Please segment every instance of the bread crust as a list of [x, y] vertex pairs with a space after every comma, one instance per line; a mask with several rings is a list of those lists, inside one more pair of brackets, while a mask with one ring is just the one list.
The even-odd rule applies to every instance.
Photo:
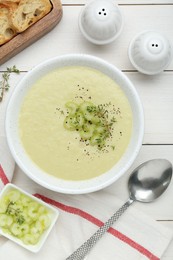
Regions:
[[14, 3], [13, 2], [10, 6], [8, 3], [1, 3], [0, 1], [0, 45], [1, 45], [7, 42], [13, 38], [16, 35], [16, 31], [13, 25], [12, 25], [10, 16], [13, 11], [17, 8], [17, 5]]
[[16, 35], [24, 31], [28, 28], [33, 24], [42, 18], [51, 11], [52, 7], [50, 0], [0, 0], [0, 45], [4, 44]]
[[3, 4], [8, 3], [16, 3], [17, 4], [21, 1], [19, 0], [0, 0], [0, 3], [5, 3]]

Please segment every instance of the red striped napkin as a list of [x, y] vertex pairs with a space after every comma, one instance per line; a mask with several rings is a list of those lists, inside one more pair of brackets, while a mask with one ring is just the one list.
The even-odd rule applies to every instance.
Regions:
[[[6, 260], [16, 259], [19, 260], [48, 260], [64, 260], [87, 239], [124, 203], [115, 196], [116, 183], [105, 189], [94, 193], [83, 195], [66, 195], [50, 191], [38, 185], [28, 178], [15, 164], [13, 159], [9, 151], [6, 141], [4, 127], [4, 122], [6, 106], [7, 102], [3, 101], [3, 104], [0, 104], [0, 145], [0, 192], [3, 186], [9, 182], [14, 183], [29, 193], [34, 194], [48, 203], [58, 208], [60, 212], [59, 218], [48, 238], [44, 246], [39, 253], [35, 254], [30, 252], [16, 244], [1, 236], [0, 239], [0, 260]], [[173, 233], [164, 226], [150, 218], [143, 213], [135, 209], [135, 203], [128, 210], [103, 237], [96, 245], [87, 257], [88, 260], [159, 260], [162, 256], [167, 248], [173, 236]]]

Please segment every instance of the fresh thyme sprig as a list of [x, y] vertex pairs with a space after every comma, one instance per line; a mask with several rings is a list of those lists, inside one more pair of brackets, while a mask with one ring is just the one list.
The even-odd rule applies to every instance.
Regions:
[[107, 129], [107, 133], [104, 134], [106, 134], [105, 136], [106, 138], [110, 136], [111, 134], [113, 124], [116, 122], [116, 118], [114, 116], [111, 118], [109, 118], [109, 112], [106, 108], [105, 110], [105, 104], [101, 104], [97, 106], [89, 106], [87, 107], [87, 111], [94, 114], [94, 115], [99, 117], [103, 126]]
[[22, 225], [25, 221], [25, 219], [23, 215], [21, 213], [23, 212], [18, 208], [16, 208], [12, 207], [16, 204], [14, 203], [16, 202], [10, 201], [8, 205], [5, 213], [9, 215], [15, 216], [16, 220], [19, 225]]
[[0, 82], [0, 102], [2, 102], [4, 95], [5, 91], [8, 91], [10, 87], [9, 82], [10, 74], [13, 73], [19, 74], [20, 72], [20, 70], [16, 68], [15, 64], [14, 66], [9, 68], [7, 66], [7, 71], [2, 74], [2, 80]]

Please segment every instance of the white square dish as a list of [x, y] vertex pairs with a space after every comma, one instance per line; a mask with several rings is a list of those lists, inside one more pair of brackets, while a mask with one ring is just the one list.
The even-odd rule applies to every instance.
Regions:
[[[8, 225], [7, 223], [4, 229], [3, 224], [4, 223], [0, 223], [1, 224], [0, 229], [0, 234], [6, 237], [12, 241], [25, 248], [32, 252], [37, 253], [41, 248], [45, 242], [57, 219], [59, 214], [59, 211], [54, 208], [43, 201], [26, 192], [15, 185], [11, 184], [7, 184], [4, 188], [0, 194], [0, 203], [1, 207], [0, 212], [0, 216], [4, 215], [3, 216], [0, 221], [2, 221], [5, 216], [9, 217], [9, 221], [7, 221]], [[46, 212], [45, 214], [47, 214], [49, 219], [49, 223], [47, 227], [45, 227], [41, 234], [41, 236], [39, 232], [38, 238], [39, 236], [38, 240], [35, 244], [25, 243], [23, 241], [24, 239], [23, 233], [20, 238], [20, 236], [15, 236], [13, 232], [11, 230], [15, 228], [17, 233], [17, 224], [20, 229], [20, 225], [22, 226], [23, 222], [27, 221], [26, 220], [24, 216], [25, 212], [20, 209], [20, 205], [16, 207], [19, 207], [17, 208], [13, 208], [19, 203], [20, 199], [14, 198], [16, 199], [16, 203], [15, 203], [11, 201], [7, 206], [7, 208], [5, 205], [4, 213], [2, 208], [3, 208], [1, 204], [4, 199], [8, 200], [8, 195], [12, 191], [14, 191], [22, 197], [29, 200], [29, 203], [35, 203], [35, 205], [38, 205], [39, 215], [39, 222], [36, 216], [34, 220], [29, 224], [25, 224], [25, 227], [27, 226], [28, 231], [27, 232], [25, 228], [25, 231], [24, 235], [28, 235], [32, 238], [31, 231], [31, 227], [32, 227], [32, 231], [37, 232], [36, 228], [36, 224], [39, 224], [40, 220], [40, 216], [43, 219], [45, 215], [41, 213]], [[36, 211], [31, 209], [31, 214], [35, 214]], [[14, 222], [10, 225], [10, 217]], [[9, 232], [7, 232], [7, 225], [8, 227]], [[13, 205], [11, 207], [11, 209], [9, 205]], [[35, 233], [32, 233], [33, 234], [35, 235]], [[43, 212], [40, 211], [42, 210]]]

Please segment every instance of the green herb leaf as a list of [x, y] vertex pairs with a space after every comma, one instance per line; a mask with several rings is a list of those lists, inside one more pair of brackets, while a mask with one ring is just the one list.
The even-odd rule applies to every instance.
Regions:
[[16, 222], [20, 225], [24, 223], [25, 221], [25, 219], [21, 213], [23, 212], [18, 208], [15, 208], [13, 207], [16, 203], [12, 201], [10, 201], [8, 205], [5, 213], [8, 215], [14, 216], [16, 220]]
[[22, 216], [24, 215], [20, 215], [16, 217], [16, 220], [19, 225], [21, 225], [25, 222], [25, 218]]
[[7, 66], [7, 71], [2, 74], [2, 80], [0, 82], [0, 103], [3, 99], [5, 91], [9, 90], [10, 87], [9, 82], [10, 74], [13, 73], [19, 74], [20, 72], [20, 70], [16, 68], [15, 64], [13, 67], [9, 68]]

